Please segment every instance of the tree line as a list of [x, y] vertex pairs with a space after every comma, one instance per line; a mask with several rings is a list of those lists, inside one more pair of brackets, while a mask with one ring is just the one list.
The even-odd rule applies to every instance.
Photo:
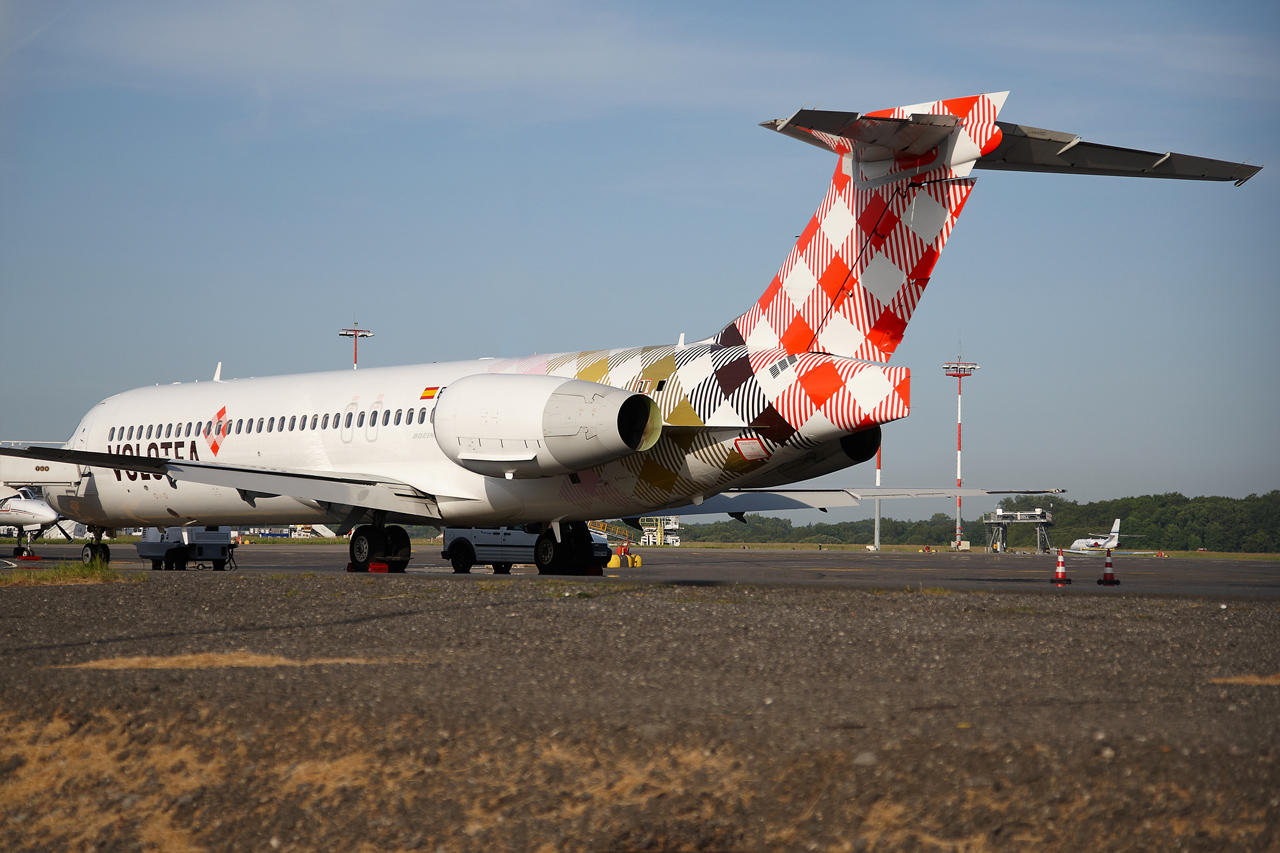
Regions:
[[[1212, 496], [1189, 498], [1177, 493], [1149, 495], [1083, 503], [1056, 496], [1014, 496], [999, 501], [1005, 511], [1051, 510], [1055, 520], [1050, 534], [1055, 547], [1068, 547], [1075, 539], [1109, 531], [1115, 518], [1122, 519], [1121, 533], [1131, 537], [1120, 540], [1122, 550], [1193, 551], [1202, 548], [1212, 551], [1265, 553], [1280, 551], [1280, 489], [1260, 496], [1254, 494], [1242, 499]], [[683, 525], [679, 534], [685, 542], [830, 544], [870, 544], [874, 537], [874, 520], [867, 520], [794, 526], [790, 520], [749, 514], [744, 523], [735, 521]], [[954, 517], [939, 512], [926, 521], [903, 521], [881, 517], [881, 542], [885, 545], [945, 546], [954, 540]], [[1014, 524], [1009, 527], [1009, 545], [1016, 547], [1034, 546], [1034, 526]], [[963, 535], [976, 548], [986, 544], [986, 530], [980, 518], [964, 522]]]

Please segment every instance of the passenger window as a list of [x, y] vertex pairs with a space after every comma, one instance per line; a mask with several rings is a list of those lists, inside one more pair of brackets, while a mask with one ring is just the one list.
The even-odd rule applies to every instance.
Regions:
[[213, 423], [214, 422], [210, 421], [205, 424], [204, 435], [207, 437], [211, 435], [213, 427]]
[[312, 415], [311, 420], [310, 428], [313, 430], [317, 429], [317, 425], [319, 417], [318, 415]]
[[259, 418], [257, 423], [257, 427], [256, 429], [257, 433], [262, 433], [264, 426], [264, 418]]
[[132, 440], [133, 436], [134, 429], [131, 425], [128, 429], [128, 436], [127, 440]]
[[398, 410], [395, 414], [394, 421], [394, 425], [397, 426], [401, 424], [403, 410]]
[[146, 438], [149, 439], [152, 437], [152, 426], [148, 425], [147, 429]]
[[347, 428], [351, 428], [352, 422], [353, 414], [349, 411], [346, 415], [344, 426]]
[[267, 432], [269, 433], [273, 431], [275, 420], [274, 416], [269, 419], [267, 426]]
[[296, 415], [290, 418], [289, 424], [289, 428], [288, 426], [289, 431], [293, 431], [295, 427], [296, 419], [297, 421]]
[[243, 419], [237, 419], [235, 427], [235, 434], [241, 434], [243, 423]]
[[382, 426], [387, 426], [389, 422], [391, 414], [389, 409], [385, 410], [384, 411], [382, 419]]
[[426, 409], [424, 406], [419, 412], [418, 419], [418, 423], [421, 424], [425, 422], [426, 413]]
[[329, 415], [325, 414], [321, 422], [321, 429], [327, 429], [329, 424]]
[[173, 425], [172, 423], [166, 425], [165, 434], [166, 438], [172, 437]]
[[356, 425], [358, 427], [356, 428], [363, 427], [365, 419], [365, 412], [361, 411], [358, 416]]
[[113, 442], [115, 433], [115, 429], [113, 426], [109, 431], [109, 435], [108, 440]]

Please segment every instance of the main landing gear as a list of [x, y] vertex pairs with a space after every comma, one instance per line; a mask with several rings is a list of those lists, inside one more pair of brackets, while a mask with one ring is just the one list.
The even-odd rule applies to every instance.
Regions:
[[553, 530], [549, 528], [541, 533], [534, 546], [535, 564], [540, 574], [574, 575], [581, 576], [603, 576], [604, 563], [593, 555], [593, 540], [585, 522], [560, 523], [561, 536], [558, 541]]
[[358, 526], [352, 534], [349, 545], [350, 571], [362, 573], [370, 571], [370, 564], [385, 564], [389, 573], [403, 573], [411, 558], [411, 545], [409, 535], [401, 526], [385, 526], [380, 513], [375, 516], [374, 524]]
[[17, 527], [17, 537], [15, 546], [13, 550], [13, 556], [17, 557], [32, 556], [31, 546], [31, 535], [21, 527]]
[[101, 542], [106, 528], [94, 527], [89, 529], [94, 540], [91, 544], [85, 545], [82, 551], [82, 562], [87, 565], [95, 562], [99, 562], [105, 565], [110, 563], [111, 556], [109, 546]]

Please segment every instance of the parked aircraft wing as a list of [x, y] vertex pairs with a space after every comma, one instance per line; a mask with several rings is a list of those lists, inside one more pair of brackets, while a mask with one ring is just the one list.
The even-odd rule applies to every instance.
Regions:
[[1193, 180], [1234, 181], [1239, 187], [1263, 167], [1168, 152], [1152, 152], [1087, 142], [1073, 134], [996, 121], [1003, 137], [999, 145], [976, 161], [975, 167], [981, 169], [1167, 178]]
[[29, 447], [24, 449], [0, 448], [0, 454], [101, 468], [125, 470], [185, 481], [236, 489], [246, 501], [251, 503], [258, 498], [285, 496], [320, 502], [433, 518], [440, 517], [435, 497], [401, 481], [379, 476], [354, 473], [259, 468], [56, 448]]
[[730, 490], [705, 499], [701, 504], [666, 510], [665, 514], [680, 515], [692, 515], [722, 513], [734, 514], [805, 509], [827, 509], [859, 506], [861, 500], [909, 498], [976, 497], [1016, 494], [1057, 494], [1066, 491], [1062, 489], [1032, 490], [993, 490], [949, 487], [931, 488], [903, 488], [872, 487], [841, 489], [812, 489]]

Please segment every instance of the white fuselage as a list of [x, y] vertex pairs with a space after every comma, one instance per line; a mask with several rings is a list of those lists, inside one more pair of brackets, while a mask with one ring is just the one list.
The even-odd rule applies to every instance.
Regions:
[[[639, 514], [669, 506], [679, 506], [812, 455], [818, 442], [835, 441], [848, 430], [825, 425], [830, 434], [806, 433], [803, 445], [779, 447], [767, 462], [752, 462], [740, 471], [716, 462], [731, 457], [742, 427], [702, 427], [695, 441], [665, 433], [648, 455], [677, 472], [665, 493], [655, 496], [646, 481], [647, 471], [637, 459], [614, 462], [566, 476], [511, 479], [482, 475], [462, 468], [445, 456], [436, 440], [431, 414], [436, 402], [423, 389], [443, 388], [465, 376], [490, 372], [499, 366], [492, 359], [145, 387], [104, 399], [83, 418], [67, 448], [270, 469], [357, 474], [400, 481], [436, 498], [440, 520], [450, 524], [487, 525], [540, 520], [583, 520]], [[291, 496], [246, 496], [235, 489], [106, 468], [82, 469], [78, 483], [45, 489], [45, 496], [60, 513], [85, 523], [107, 527], [154, 526], [197, 522], [208, 525], [325, 523], [336, 520], [332, 508]], [[626, 378], [614, 375], [610, 384], [617, 388]], [[216, 434], [219, 422], [227, 424], [225, 436]]]

